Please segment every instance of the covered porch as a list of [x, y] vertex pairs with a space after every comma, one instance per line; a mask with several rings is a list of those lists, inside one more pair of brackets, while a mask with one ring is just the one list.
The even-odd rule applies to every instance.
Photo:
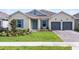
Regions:
[[49, 19], [41, 19], [37, 18], [39, 19], [30, 19], [31, 21], [31, 29], [34, 30], [40, 30], [45, 29], [49, 29], [48, 22], [49, 24]]

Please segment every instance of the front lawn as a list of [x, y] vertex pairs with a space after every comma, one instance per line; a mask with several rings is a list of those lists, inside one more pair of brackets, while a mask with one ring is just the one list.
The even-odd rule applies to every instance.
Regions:
[[68, 46], [0, 46], [0, 50], [72, 50], [72, 47]]
[[10, 37], [0, 37], [0, 41], [3, 42], [42, 42], [40, 41], [45, 42], [63, 42], [55, 33], [51, 32], [34, 32], [28, 35], [22, 36]]

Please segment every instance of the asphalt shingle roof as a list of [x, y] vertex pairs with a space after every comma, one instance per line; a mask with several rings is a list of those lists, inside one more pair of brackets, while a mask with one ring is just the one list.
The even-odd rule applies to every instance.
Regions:
[[26, 13], [26, 15], [30, 17], [31, 18], [37, 19], [38, 18], [48, 18], [53, 15], [55, 14], [55, 13], [45, 10], [37, 10], [35, 9], [31, 11]]

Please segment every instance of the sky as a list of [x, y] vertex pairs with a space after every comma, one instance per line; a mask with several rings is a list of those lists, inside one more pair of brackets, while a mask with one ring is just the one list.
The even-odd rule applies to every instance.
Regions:
[[63, 11], [67, 13], [72, 15], [78, 13], [79, 13], [79, 0], [71, 0], [73, 1], [69, 0], [0, 0], [0, 11], [4, 12], [8, 14], [11, 14], [19, 10], [20, 11], [25, 12], [23, 13], [30, 11], [32, 9], [46, 9], [50, 11], [58, 13], [58, 12]]
[[[63, 11], [71, 15], [73, 15], [77, 13], [79, 13], [79, 9], [45, 9], [56, 13], [57, 13], [61, 11]], [[28, 12], [34, 9], [0, 9], [1, 12], [4, 12], [8, 14], [11, 14], [17, 11], [20, 11], [24, 13]]]

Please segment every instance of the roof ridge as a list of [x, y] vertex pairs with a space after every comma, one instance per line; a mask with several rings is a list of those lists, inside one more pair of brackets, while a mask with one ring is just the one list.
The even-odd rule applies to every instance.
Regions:
[[43, 15], [47, 15], [39, 10], [35, 9], [34, 9], [32, 10], [31, 11], [26, 13], [27, 14], [32, 12], [36, 12], [34, 11], [38, 12]]

